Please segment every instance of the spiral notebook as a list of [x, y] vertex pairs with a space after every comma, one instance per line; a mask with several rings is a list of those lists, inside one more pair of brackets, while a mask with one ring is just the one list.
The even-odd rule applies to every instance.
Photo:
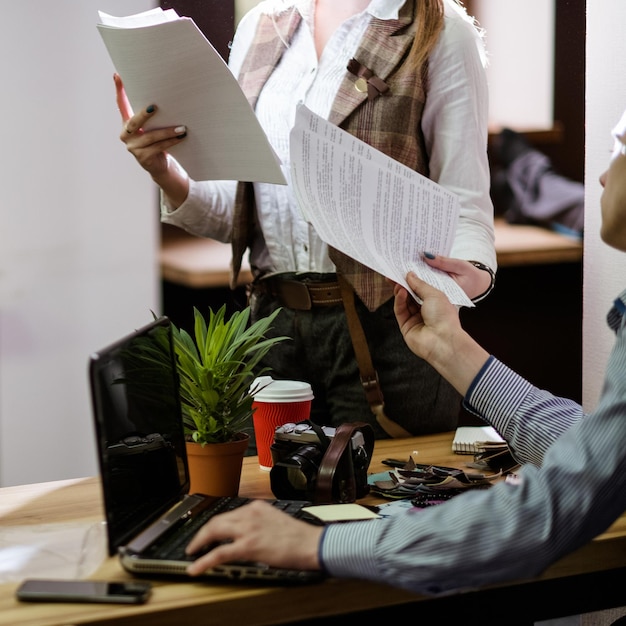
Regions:
[[452, 445], [453, 452], [460, 454], [475, 454], [481, 451], [483, 444], [500, 444], [505, 445], [506, 443], [493, 427], [485, 425], [486, 426], [459, 426], [456, 430]]

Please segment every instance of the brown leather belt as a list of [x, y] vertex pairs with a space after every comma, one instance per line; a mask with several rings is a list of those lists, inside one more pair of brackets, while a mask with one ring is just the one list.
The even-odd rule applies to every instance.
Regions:
[[369, 351], [369, 347], [355, 307], [355, 295], [351, 286], [344, 276], [336, 274], [297, 274], [289, 273], [269, 275], [255, 280], [252, 284], [248, 285], [249, 295], [254, 293], [267, 294], [277, 299], [281, 306], [295, 310], [310, 310], [315, 307], [344, 306], [350, 334], [359, 370], [361, 382], [371, 409], [381, 427], [392, 437], [407, 437], [412, 435], [399, 424], [387, 417], [384, 411], [384, 400], [377, 373], [373, 365]]
[[328, 307], [342, 305], [341, 289], [337, 280], [324, 280], [318, 281], [307, 278], [299, 279], [276, 275], [265, 277], [251, 284], [251, 292], [265, 293], [277, 299], [281, 306], [296, 310], [310, 310], [315, 307]]

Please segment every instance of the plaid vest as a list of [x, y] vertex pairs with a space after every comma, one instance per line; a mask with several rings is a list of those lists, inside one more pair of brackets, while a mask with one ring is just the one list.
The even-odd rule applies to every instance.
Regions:
[[[406, 60], [413, 41], [415, 28], [413, 21], [415, 0], [407, 0], [400, 13], [398, 20], [380, 20], [373, 18], [365, 32], [354, 57], [367, 78], [373, 76], [371, 83], [390, 87], [386, 93], [368, 91], [358, 84], [359, 76], [347, 70], [332, 106], [328, 120], [389, 156], [424, 175], [428, 175], [428, 165], [421, 127], [421, 119], [425, 98], [425, 66], [418, 71]], [[255, 36], [242, 67], [238, 80], [252, 107], [256, 106], [258, 96], [267, 79], [279, 61], [285, 48], [285, 43], [290, 41], [300, 22], [302, 16], [296, 11], [288, 10], [274, 16], [262, 15]], [[345, 276], [368, 309], [373, 311], [393, 296], [393, 289], [386, 278], [331, 247], [328, 252], [338, 271]], [[243, 182], [238, 185], [235, 206], [232, 239], [231, 287], [235, 285], [243, 256], [254, 235], [256, 213], [252, 184]]]

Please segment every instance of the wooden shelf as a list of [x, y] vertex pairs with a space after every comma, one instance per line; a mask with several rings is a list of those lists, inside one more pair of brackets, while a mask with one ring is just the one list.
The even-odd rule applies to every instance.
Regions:
[[[221, 243], [214, 240], [193, 236], [178, 228], [163, 224], [160, 256], [161, 278], [176, 284], [194, 289], [227, 287], [229, 283], [229, 271], [231, 255], [230, 245]], [[499, 267], [576, 262], [582, 259], [583, 247], [582, 242], [538, 226], [516, 225], [509, 224], [502, 218], [495, 218], [495, 243]], [[238, 285], [244, 285], [253, 279], [248, 265], [244, 262], [239, 278]]]
[[[530, 144], [536, 147], [552, 144], [558, 144], [563, 141], [564, 133], [563, 124], [556, 120], [551, 128], [540, 129], [515, 127], [511, 129], [522, 135], [528, 140]], [[489, 142], [491, 143], [499, 134], [504, 127], [489, 127]]]
[[507, 223], [503, 218], [495, 218], [495, 245], [499, 267], [545, 264], [554, 264], [581, 261], [583, 253], [583, 242], [539, 226], [511, 224]]
[[[195, 237], [176, 227], [162, 224], [162, 237], [160, 255], [161, 278], [179, 285], [196, 289], [205, 288], [228, 287], [230, 276], [231, 246], [208, 238]], [[248, 264], [244, 262], [238, 280], [238, 285], [244, 285], [253, 279]]]

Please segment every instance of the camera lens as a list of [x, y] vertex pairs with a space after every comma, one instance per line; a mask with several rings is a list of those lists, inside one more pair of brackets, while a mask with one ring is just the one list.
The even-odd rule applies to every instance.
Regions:
[[308, 481], [306, 476], [299, 467], [286, 467], [285, 477], [287, 481], [291, 488], [297, 492], [305, 492], [307, 488]]
[[311, 445], [306, 445], [300, 447], [289, 455], [284, 457], [273, 465], [270, 475], [271, 489], [276, 497], [286, 499], [310, 500], [314, 492], [316, 479], [322, 454], [321, 448]]

